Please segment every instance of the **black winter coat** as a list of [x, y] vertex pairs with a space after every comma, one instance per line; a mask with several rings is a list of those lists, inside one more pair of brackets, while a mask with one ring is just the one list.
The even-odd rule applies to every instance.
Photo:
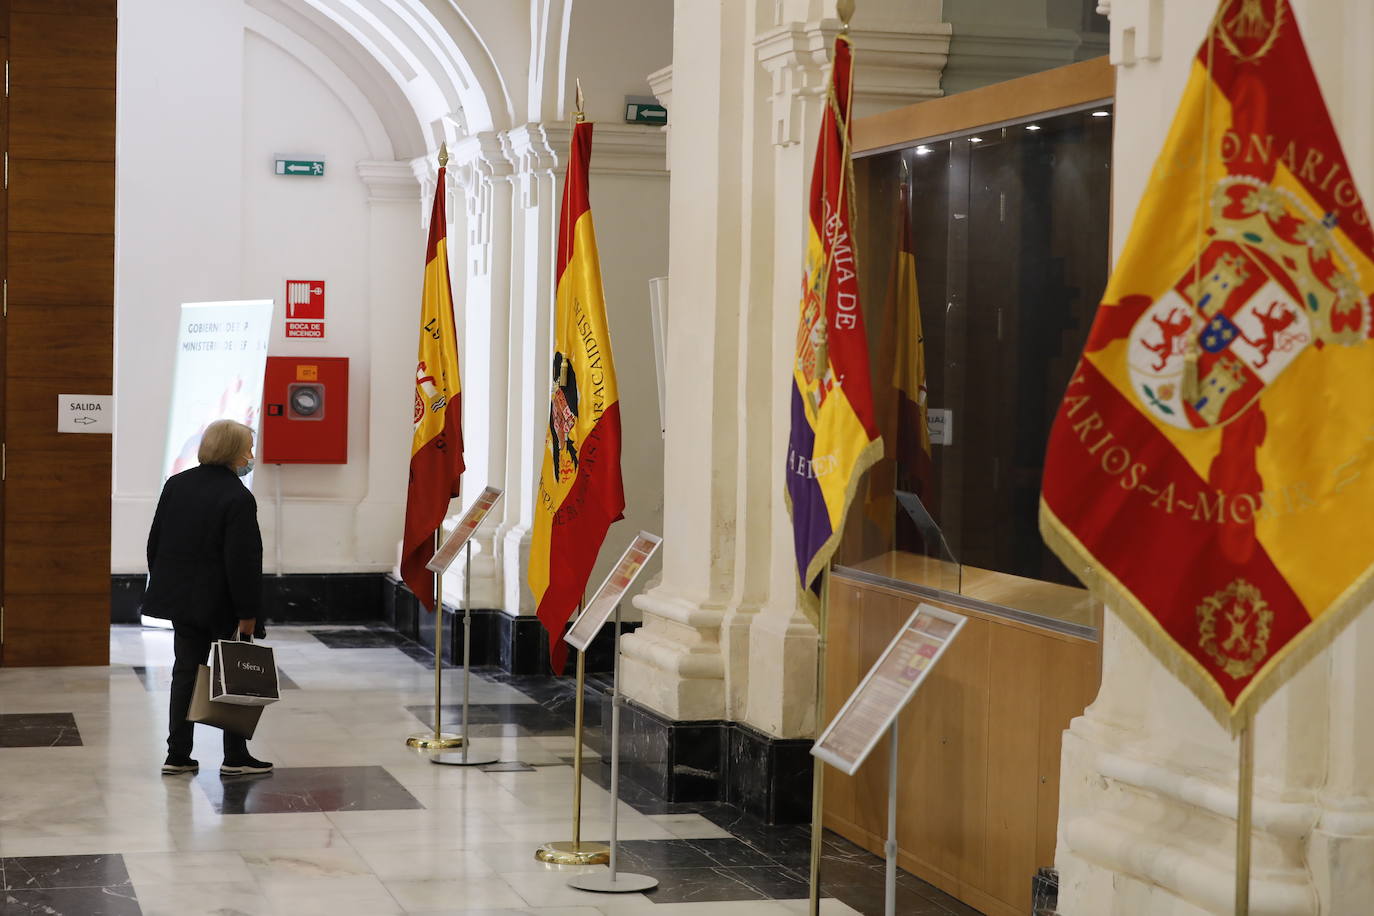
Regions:
[[164, 485], [149, 534], [147, 549], [150, 578], [141, 609], [145, 615], [191, 624], [218, 633], [230, 632], [240, 619], [258, 618], [261, 599], [262, 550], [255, 498], [230, 468], [220, 465], [201, 465], [170, 477]]

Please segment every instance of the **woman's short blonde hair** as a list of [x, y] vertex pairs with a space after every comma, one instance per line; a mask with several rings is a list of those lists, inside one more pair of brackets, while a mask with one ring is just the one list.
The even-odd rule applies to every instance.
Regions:
[[254, 432], [250, 427], [232, 420], [222, 419], [213, 422], [207, 427], [202, 437], [198, 451], [198, 459], [201, 464], [218, 465], [233, 467], [238, 461], [253, 445]]

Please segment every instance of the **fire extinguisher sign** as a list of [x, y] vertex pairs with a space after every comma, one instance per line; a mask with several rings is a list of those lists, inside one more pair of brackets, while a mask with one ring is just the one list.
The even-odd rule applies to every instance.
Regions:
[[303, 338], [322, 339], [325, 335], [324, 329], [325, 307], [325, 282], [321, 280], [286, 280], [285, 334], [286, 338]]

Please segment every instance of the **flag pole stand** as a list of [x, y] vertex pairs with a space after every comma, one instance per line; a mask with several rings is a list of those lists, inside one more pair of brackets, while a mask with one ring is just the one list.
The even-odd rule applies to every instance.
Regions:
[[[461, 728], [461, 736], [468, 736], [470, 732], [469, 723], [471, 623], [471, 565], [472, 543], [470, 538], [465, 545], [463, 641], [463, 690]], [[431, 763], [455, 766], [483, 766], [497, 762], [499, 758], [488, 754], [470, 754], [471, 741], [463, 740], [460, 753], [442, 753], [431, 756]]]
[[1254, 765], [1253, 724], [1253, 720], [1246, 722], [1239, 735], [1238, 807], [1236, 843], [1236, 855], [1235, 916], [1249, 916], [1249, 907], [1252, 837], [1252, 816]]
[[623, 700], [618, 688], [620, 650], [621, 608], [618, 602], [615, 608], [611, 731], [610, 739], [611, 759], [609, 870], [604, 873], [598, 871], [577, 875], [568, 882], [570, 886], [584, 890], [606, 893], [628, 893], [648, 890], [658, 886], [659, 880], [651, 876], [618, 872], [619, 746], [619, 715]]
[[[812, 756], [813, 777], [812, 819], [810, 853], [808, 913], [812, 916], [818, 916], [820, 908], [820, 871], [823, 836], [823, 812], [824, 764], [819, 758]], [[827, 563], [823, 573], [818, 623], [816, 701], [815, 729], [818, 736], [824, 724], [825, 706], [825, 675], [831, 566]]]
[[581, 800], [584, 714], [585, 654], [578, 649], [576, 667], [573, 810], [573, 838], [571, 842], [553, 842], [544, 844], [535, 853], [536, 859], [545, 863], [561, 865], [589, 865], [608, 864], [610, 856], [610, 847], [604, 844], [581, 842]]
[[[434, 581], [435, 609], [434, 676], [435, 674], [435, 702], [432, 732], [422, 732], [410, 735], [406, 742], [409, 747], [427, 750], [449, 749], [465, 744], [463, 736], [458, 734], [446, 733], [441, 730], [443, 629], [442, 574], [436, 572]], [[435, 530], [435, 549], [438, 549], [442, 527]]]

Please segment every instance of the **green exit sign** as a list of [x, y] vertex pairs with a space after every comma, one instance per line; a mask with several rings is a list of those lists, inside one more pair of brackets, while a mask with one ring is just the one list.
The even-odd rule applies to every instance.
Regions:
[[625, 119], [626, 123], [632, 123], [658, 125], [667, 125], [667, 112], [665, 107], [657, 104], [633, 103], [627, 103]]
[[277, 158], [275, 162], [275, 175], [302, 176], [323, 177], [325, 169], [325, 162], [321, 159], [291, 159]]

